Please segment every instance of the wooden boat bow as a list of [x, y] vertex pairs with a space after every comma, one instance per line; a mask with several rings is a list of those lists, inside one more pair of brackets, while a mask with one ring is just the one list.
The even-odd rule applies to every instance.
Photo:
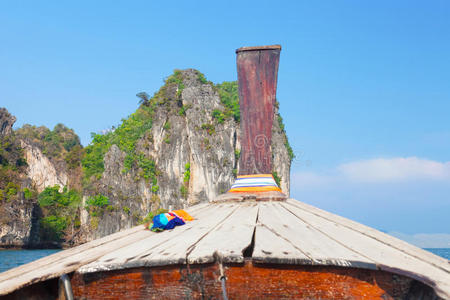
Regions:
[[[450, 266], [447, 260], [376, 230], [292, 199], [286, 201], [252, 201], [200, 204], [187, 210], [196, 220], [171, 230], [155, 234], [139, 226], [52, 255], [0, 274], [0, 295], [7, 295], [15, 292], [36, 291], [43, 284], [66, 274], [70, 276], [75, 298], [85, 297], [96, 300], [109, 293], [107, 288], [121, 280], [129, 283], [114, 291], [118, 295], [129, 295], [153, 291], [172, 290], [174, 298], [181, 289], [205, 295], [220, 295], [219, 269], [218, 262], [223, 263], [230, 299], [239, 298], [239, 291], [247, 293], [259, 287], [260, 291], [272, 291], [276, 297], [276, 289], [267, 284], [284, 278], [286, 282], [281, 284], [280, 291], [295, 291], [292, 298], [323, 297], [332, 284], [335, 295], [356, 295], [362, 291], [374, 295], [407, 295], [419, 286], [443, 299], [450, 299]], [[189, 276], [204, 278], [195, 284], [203, 288], [203, 292], [196, 291]], [[132, 296], [128, 299], [145, 299]]]

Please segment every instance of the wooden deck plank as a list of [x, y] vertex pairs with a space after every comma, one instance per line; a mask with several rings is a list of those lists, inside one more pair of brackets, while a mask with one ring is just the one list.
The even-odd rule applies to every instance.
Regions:
[[216, 255], [224, 262], [229, 262], [240, 263], [244, 262], [243, 251], [251, 244], [256, 222], [258, 211], [258, 206], [256, 202], [241, 202], [239, 207], [231, 216], [226, 219], [224, 223], [217, 227], [209, 233], [192, 248], [189, 250], [188, 261], [189, 264], [209, 263], [214, 261]]
[[142, 263], [146, 266], [158, 266], [176, 264], [184, 264], [191, 248], [217, 227], [224, 223], [233, 213], [235, 211], [239, 208], [239, 204], [235, 203], [227, 203], [218, 207], [212, 206], [210, 215], [202, 219], [198, 220], [198, 223], [191, 227], [191, 229], [183, 235], [178, 238], [170, 238], [167, 242], [156, 247], [147, 252], [144, 258], [131, 261], [131, 263], [139, 262], [140, 265]]
[[444, 270], [433, 265], [426, 261], [417, 258], [357, 231], [347, 227], [323, 218], [309, 211], [297, 207], [293, 205], [283, 203], [282, 205], [286, 207], [291, 213], [312, 227], [316, 229], [356, 252], [364, 255], [376, 262], [378, 269], [407, 276], [423, 282], [435, 288], [438, 294], [450, 297], [450, 274]]
[[83, 265], [87, 264], [95, 260], [99, 257], [108, 253], [112, 249], [116, 249], [131, 244], [148, 236], [151, 232], [143, 230], [140, 230], [133, 233], [103, 244], [101, 246], [90, 248], [59, 260], [55, 263], [48, 264], [43, 267], [37, 269], [35, 268], [29, 272], [23, 273], [17, 276], [11, 276], [0, 282], [0, 295], [5, 295], [21, 287], [34, 283], [57, 277], [74, 271]]
[[[82, 273], [111, 270], [121, 268], [120, 266], [125, 264], [136, 257], [140, 257], [147, 252], [153, 247], [165, 242], [175, 235], [179, 235], [183, 234], [193, 226], [200, 220], [211, 214], [211, 211], [207, 209], [212, 207], [206, 205], [197, 210], [188, 212], [194, 217], [194, 221], [189, 222], [185, 225], [176, 227], [174, 229], [158, 233], [154, 233], [145, 239], [142, 240], [111, 252], [80, 268], [77, 272]], [[175, 234], [169, 234], [174, 230]]]
[[[4, 272], [0, 273], [0, 282], [4, 281], [11, 277], [21, 276], [21, 274], [30, 272], [34, 270], [44, 268], [50, 264], [57, 264], [61, 260], [68, 258], [77, 253], [85, 251], [88, 249], [98, 247], [110, 242], [118, 239], [132, 234], [135, 232], [144, 230], [144, 225], [140, 225], [132, 228], [126, 229], [104, 237], [94, 240], [73, 248], [67, 249], [63, 251], [47, 256], [24, 265], [11, 269]], [[206, 208], [210, 203], [200, 203], [185, 210], [192, 214], [193, 214]]]
[[[329, 265], [366, 268], [372, 269], [376, 268], [374, 261], [362, 255], [355, 252], [318, 231], [290, 213], [282, 206], [282, 202], [264, 202], [260, 204], [258, 219], [260, 223], [276, 234], [280, 236], [311, 259], [311, 264], [324, 265]], [[284, 250], [281, 247], [280, 251], [275, 251], [278, 246], [274, 244], [273, 256], [281, 255]], [[266, 240], [266, 237], [258, 235], [257, 240], [261, 238]]]
[[[235, 204], [223, 204], [218, 206], [214, 205], [209, 206], [195, 214], [192, 214], [195, 220], [187, 223], [186, 225], [176, 227], [172, 230], [169, 230], [154, 234], [153, 236], [129, 246], [110, 253], [87, 265], [80, 268], [77, 272], [82, 273], [88, 273], [100, 271], [105, 271], [144, 266], [152, 263], [149, 259], [155, 259], [155, 251], [161, 252], [162, 248], [178, 243], [184, 244], [191, 240], [200, 238], [198, 228], [204, 229], [219, 221], [218, 219], [221, 215], [229, 213], [235, 208]], [[181, 258], [186, 259], [186, 251], [175, 253], [176, 259], [180, 260]], [[165, 255], [174, 260], [173, 256]]]
[[346, 218], [323, 210], [295, 199], [288, 199], [286, 203], [292, 205], [328, 220], [336, 223], [361, 233], [385, 244], [398, 250], [422, 260], [426, 261], [433, 265], [450, 273], [450, 261], [425, 250], [412, 245], [404, 241], [382, 232]]
[[[255, 224], [255, 213], [258, 220], [255, 229], [254, 249], [252, 258], [255, 262], [297, 264], [315, 264], [373, 268], [408, 276], [423, 282], [433, 287], [441, 298], [450, 299], [450, 282], [449, 261], [420, 249], [366, 226], [321, 210], [290, 198], [287, 202], [260, 202], [253, 208], [246, 203], [199, 204], [196, 209], [186, 209], [197, 219], [173, 230], [156, 234], [145, 230], [142, 226], [137, 226], [53, 255], [0, 274], [0, 295], [7, 294], [21, 287], [77, 270], [82, 273], [142, 266], [156, 266], [180, 263], [204, 263], [213, 261], [215, 251], [235, 262], [243, 261], [242, 251], [251, 239], [252, 228]], [[241, 252], [238, 256], [230, 251]], [[233, 239], [239, 242], [236, 246]]]
[[[143, 224], [135, 227], [121, 231], [70, 249], [65, 250], [29, 263], [7, 271], [0, 274], [0, 295], [4, 295], [29, 284], [57, 277], [74, 271], [84, 264], [88, 264], [109, 252], [125, 246], [154, 234], [154, 233], [144, 230]], [[210, 203], [203, 203], [186, 209], [189, 213], [194, 214], [205, 209]]]
[[294, 264], [309, 265], [313, 264], [313, 260], [307, 256], [297, 248], [295, 247], [288, 241], [279, 235], [273, 232], [262, 224], [258, 223], [255, 230], [255, 242], [252, 256], [252, 260], [257, 263], [266, 263], [289, 264]]
[[56, 264], [60, 261], [69, 258], [73, 255], [87, 250], [92, 248], [99, 247], [105, 244], [110, 242], [133, 234], [138, 231], [143, 231], [145, 226], [137, 226], [132, 228], [121, 231], [92, 241], [73, 248], [72, 248], [53, 254], [23, 265], [0, 273], [0, 282], [12, 277], [20, 276], [22, 274], [31, 272], [38, 269], [44, 268], [48, 265]]

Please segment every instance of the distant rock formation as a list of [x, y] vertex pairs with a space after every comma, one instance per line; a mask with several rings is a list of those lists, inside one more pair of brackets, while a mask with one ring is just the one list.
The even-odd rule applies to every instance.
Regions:
[[16, 120], [16, 117], [12, 116], [6, 109], [7, 108], [0, 108], [0, 136], [5, 136], [11, 134], [12, 130], [12, 127]]
[[0, 109], [2, 117], [1, 124], [6, 124], [2, 133], [8, 133], [0, 135], [0, 247], [45, 247], [58, 245], [60, 241], [41, 239], [41, 222], [46, 215], [38, 202], [38, 195], [47, 187], [59, 186], [59, 190], [63, 191], [65, 185], [71, 188], [80, 188], [81, 172], [81, 159], [72, 159], [74, 152], [78, 153], [82, 150], [78, 137], [71, 130], [59, 123], [52, 132], [49, 128], [26, 125], [16, 131], [10, 130], [16, 118], [10, 115], [5, 108]]
[[12, 127], [16, 120], [5, 108], [0, 108], [0, 247], [23, 247], [33, 243], [32, 235], [32, 229], [36, 214], [34, 201], [31, 199], [26, 199], [23, 192], [24, 188], [32, 187], [29, 179], [26, 175], [26, 165], [19, 142], [15, 137]]

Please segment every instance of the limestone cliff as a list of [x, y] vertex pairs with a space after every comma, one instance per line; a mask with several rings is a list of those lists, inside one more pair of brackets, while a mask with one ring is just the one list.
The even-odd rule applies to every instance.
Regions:
[[[59, 241], [52, 236], [48, 237], [46, 228], [54, 218], [55, 212], [49, 213], [49, 209], [41, 205], [38, 200], [39, 196], [47, 188], [56, 187], [61, 193], [66, 185], [73, 188], [81, 187], [81, 146], [78, 138], [73, 131], [59, 123], [53, 131], [46, 128], [26, 125], [17, 130], [11, 130], [16, 118], [10, 115], [6, 109], [0, 109], [0, 124], [2, 124], [2, 133], [0, 137], [0, 247], [40, 247], [52, 245], [58, 245]], [[74, 218], [65, 218], [55, 221], [64, 221], [62, 232], [71, 225], [68, 221]], [[56, 223], [60, 228], [62, 223]]]
[[[239, 106], [236, 82], [211, 83], [197, 70], [176, 70], [152, 98], [145, 93], [139, 93], [140, 105], [136, 111], [107, 133], [95, 135], [91, 144], [84, 148], [80, 144], [78, 136], [70, 129], [61, 124], [56, 125], [54, 129], [26, 125], [16, 130], [11, 130], [15, 119], [4, 109], [0, 109], [0, 240], [0, 246], [32, 247], [64, 244], [70, 246], [110, 234], [145, 221], [150, 217], [149, 213], [159, 209], [176, 209], [211, 200], [228, 190], [234, 181], [239, 168], [240, 140]], [[281, 117], [276, 106], [272, 133], [273, 173], [284, 193], [289, 194], [289, 176], [292, 151], [289, 146]]]
[[37, 213], [35, 203], [20, 196], [11, 203], [11, 202], [0, 205], [0, 248], [14, 248], [29, 247], [36, 244], [36, 240], [37, 236], [33, 230], [36, 227], [32, 226], [37, 222]]
[[27, 144], [25, 141], [21, 140], [21, 145], [24, 150], [25, 158], [27, 162], [28, 166], [27, 171], [27, 176], [30, 178], [38, 192], [42, 192], [46, 187], [50, 186], [59, 185], [61, 188], [67, 185], [68, 177], [65, 172], [58, 172], [55, 167], [52, 163], [49, 158], [46, 157], [38, 147]]
[[19, 139], [27, 162], [27, 176], [31, 179], [34, 186], [40, 194], [46, 187], [57, 185], [61, 187], [67, 186], [71, 188], [81, 189], [81, 166], [82, 148], [79, 138], [72, 129], [68, 128], [62, 124], [58, 124], [51, 130], [43, 126], [38, 127], [26, 124], [14, 132], [15, 136]]
[[[177, 72], [179, 82], [174, 84], [167, 83], [147, 105], [153, 105], [152, 126], [136, 143], [136, 152], [155, 163], [156, 179], [152, 182], [139, 175], [143, 170], [136, 165], [127, 171], [125, 165], [127, 153], [114, 144], [109, 149], [104, 158], [104, 171], [98, 182], [96, 191], [108, 197], [111, 210], [95, 221], [96, 227], [91, 237], [100, 237], [124, 228], [130, 227], [140, 221], [149, 212], [159, 208], [174, 209], [212, 200], [220, 194], [226, 192], [234, 181], [238, 168], [239, 148], [239, 122], [231, 116], [217, 117], [227, 109], [220, 97], [216, 86], [206, 81], [198, 71], [190, 69]], [[290, 160], [286, 135], [279, 122], [274, 122], [273, 137], [274, 170], [281, 179], [281, 187], [285, 193], [289, 194], [289, 184]], [[274, 120], [279, 120], [277, 111]]]
[[31, 182], [26, 175], [26, 162], [23, 154], [23, 150], [20, 146], [20, 142], [13, 133], [12, 127], [16, 119], [6, 109], [2, 108], [0, 110], [0, 247], [21, 247], [26, 246], [33, 242], [31, 237], [33, 224], [36, 218], [35, 203], [35, 196], [31, 191]]

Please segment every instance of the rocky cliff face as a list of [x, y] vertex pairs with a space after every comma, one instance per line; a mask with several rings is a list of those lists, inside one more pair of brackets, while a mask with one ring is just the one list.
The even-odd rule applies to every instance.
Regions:
[[290, 189], [290, 172], [291, 162], [293, 158], [293, 151], [290, 146], [288, 140], [281, 117], [278, 111], [278, 106], [273, 113], [275, 114], [274, 121], [272, 129], [272, 143], [271, 147], [273, 160], [273, 168], [280, 180], [280, 187], [285, 194], [289, 197]]
[[38, 213], [37, 208], [34, 202], [19, 196], [19, 197], [12, 202], [1, 205], [0, 210], [1, 215], [0, 220], [0, 248], [4, 247], [7, 248], [13, 247], [11, 248], [31, 247], [37, 243], [36, 227], [35, 225], [38, 217]]
[[[237, 95], [237, 84], [233, 82], [215, 85], [207, 81], [199, 71], [190, 69], [176, 72], [167, 79], [163, 87], [151, 98], [141, 92], [141, 104], [137, 111], [108, 133], [96, 135], [90, 145], [83, 149], [76, 134], [60, 123], [53, 130], [27, 125], [15, 131], [10, 128], [16, 119], [4, 110], [0, 110], [0, 139], [10, 146], [9, 139], [14, 139], [13, 148], [0, 146], [0, 246], [31, 246], [54, 241], [58, 243], [78, 244], [113, 233], [145, 221], [148, 213], [161, 208], [176, 209], [211, 200], [228, 190], [234, 181], [239, 168], [240, 138], [239, 109]], [[290, 149], [281, 119], [276, 108], [272, 133], [273, 173], [280, 181], [280, 186], [285, 193], [289, 194]]]
[[[15, 137], [12, 130], [12, 126], [16, 120], [6, 109], [0, 108], [0, 247], [21, 247], [26, 246], [33, 242], [32, 235], [33, 222], [36, 220], [35, 199], [29, 189], [31, 186], [31, 182], [25, 174], [26, 170], [26, 164], [20, 144], [20, 140]], [[28, 193], [23, 192], [28, 191]]]
[[57, 171], [54, 165], [47, 156], [46, 157], [38, 147], [27, 144], [25, 141], [21, 140], [21, 146], [24, 151], [25, 158], [28, 166], [26, 175], [30, 178], [34, 186], [39, 193], [43, 191], [46, 187], [51, 186], [58, 185], [62, 188], [67, 185], [68, 181], [68, 177], [65, 171]]
[[[100, 237], [134, 225], [148, 212], [159, 208], [174, 209], [186, 207], [198, 203], [212, 200], [220, 194], [226, 192], [234, 181], [238, 168], [239, 148], [239, 122], [230, 116], [219, 121], [214, 116], [214, 112], [226, 110], [217, 90], [213, 84], [199, 80], [199, 73], [195, 70], [183, 70], [179, 75], [182, 80], [183, 91], [169, 84], [164, 90], [165, 103], [160, 103], [155, 107], [152, 128], [137, 142], [136, 150], [155, 162], [157, 173], [157, 185], [139, 177], [140, 168], [133, 168], [126, 173], [124, 164], [127, 154], [114, 145], [110, 147], [104, 158], [105, 170], [99, 182], [99, 191], [108, 197], [115, 211], [103, 215], [98, 222], [98, 227], [94, 230], [93, 237]], [[274, 121], [272, 149], [274, 157], [274, 170], [281, 179], [281, 188], [285, 193], [289, 194], [289, 183], [290, 161], [286, 136], [279, 123]], [[276, 111], [274, 120], [278, 120], [278, 115]]]
[[[16, 131], [11, 130], [16, 118], [10, 115], [6, 109], [0, 109], [0, 122], [2, 130], [0, 136], [0, 247], [41, 247], [57, 243], [58, 241], [42, 239], [42, 221], [49, 216], [46, 210], [42, 208], [38, 201], [38, 195], [48, 188], [56, 185], [62, 193], [64, 186], [75, 187], [79, 186], [81, 163], [79, 156], [81, 149], [78, 138], [71, 130], [60, 124], [52, 131], [44, 127], [38, 127], [26, 125]], [[50, 217], [47, 221], [53, 221]]]
[[20, 142], [27, 164], [27, 177], [31, 179], [34, 187], [40, 193], [47, 187], [57, 185], [61, 187], [67, 186], [71, 188], [81, 189], [81, 164], [82, 148], [79, 138], [73, 131], [62, 124], [57, 124], [52, 131], [44, 126], [38, 127], [26, 124], [13, 133]]

